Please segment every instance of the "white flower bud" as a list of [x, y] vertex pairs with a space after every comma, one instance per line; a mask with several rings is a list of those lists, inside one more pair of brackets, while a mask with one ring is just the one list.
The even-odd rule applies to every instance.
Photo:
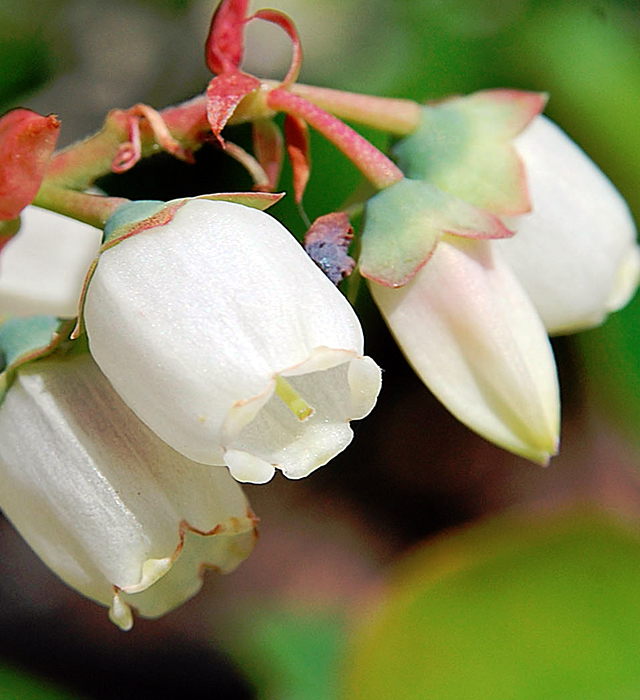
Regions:
[[531, 302], [498, 252], [496, 242], [467, 240], [451, 236], [440, 241], [432, 257], [410, 282], [398, 289], [370, 283], [371, 292], [386, 321], [411, 365], [426, 385], [458, 419], [487, 439], [515, 453], [544, 464], [557, 452], [559, 437], [559, 393], [554, 359], [546, 332]]
[[497, 245], [532, 300], [550, 333], [568, 333], [599, 324], [607, 314], [624, 306], [636, 292], [640, 271], [640, 250], [636, 243], [636, 229], [626, 203], [608, 179], [574, 142], [554, 123], [539, 115], [513, 143], [523, 160], [532, 204], [532, 213], [505, 219], [506, 225], [517, 233], [513, 238], [500, 241]]
[[167, 224], [137, 233], [102, 253], [87, 293], [83, 316], [92, 355], [123, 399], [148, 426], [175, 449], [195, 461], [212, 465], [227, 465], [237, 480], [261, 483], [270, 480], [277, 466], [290, 478], [302, 478], [344, 449], [353, 437], [348, 421], [363, 417], [373, 408], [380, 388], [380, 370], [370, 358], [364, 357], [361, 326], [351, 306], [280, 223], [264, 212], [230, 202], [195, 200], [184, 204]]
[[0, 498], [3, 511], [43, 561], [68, 584], [93, 600], [110, 607], [110, 618], [124, 630], [132, 626], [131, 604], [145, 617], [158, 617], [195, 594], [201, 586], [203, 566], [229, 572], [249, 554], [254, 542], [255, 519], [240, 488], [225, 469], [194, 464], [167, 446], [127, 408], [88, 355], [66, 360], [43, 360], [21, 368], [0, 409]]

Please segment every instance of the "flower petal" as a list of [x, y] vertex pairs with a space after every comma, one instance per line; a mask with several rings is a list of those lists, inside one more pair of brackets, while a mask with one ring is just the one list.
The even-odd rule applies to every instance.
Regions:
[[525, 162], [533, 208], [532, 213], [506, 220], [508, 226], [518, 232], [513, 238], [499, 243], [499, 248], [532, 300], [550, 333], [568, 333], [599, 324], [609, 313], [625, 305], [636, 291], [640, 270], [640, 250], [636, 243], [636, 228], [626, 203], [608, 179], [575, 143], [553, 122], [541, 116], [515, 140], [515, 146]]
[[491, 242], [455, 239], [447, 236], [439, 244], [432, 258], [410, 283], [398, 290], [371, 283], [372, 294], [407, 358], [427, 386], [457, 418], [484, 437], [511, 451], [543, 464], [557, 451], [559, 428], [559, 396], [554, 360], [545, 330], [529, 300]]

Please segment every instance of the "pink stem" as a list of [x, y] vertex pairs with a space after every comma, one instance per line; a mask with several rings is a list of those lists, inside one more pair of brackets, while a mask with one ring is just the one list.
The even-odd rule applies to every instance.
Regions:
[[[321, 108], [342, 119], [353, 121], [400, 136], [407, 135], [414, 132], [419, 125], [421, 105], [413, 100], [393, 98], [385, 98], [295, 83], [289, 88], [291, 92], [306, 99]], [[269, 85], [273, 81], [267, 81]]]
[[383, 189], [402, 179], [404, 175], [395, 164], [367, 140], [336, 117], [303, 98], [281, 89], [275, 89], [269, 93], [267, 104], [270, 108], [300, 117], [317, 130], [345, 154], [371, 183], [378, 189]]
[[[121, 144], [129, 142], [129, 120], [126, 111], [114, 110], [109, 114], [102, 130], [88, 139], [73, 145], [54, 155], [46, 171], [46, 180], [56, 185], [76, 189], [83, 189], [89, 186], [98, 178], [112, 172], [112, 164]], [[195, 150], [201, 146], [210, 129], [206, 114], [206, 97], [202, 95], [184, 103], [164, 109], [160, 114], [171, 136], [185, 149]], [[158, 143], [149, 123], [145, 119], [140, 123], [141, 157], [145, 157], [157, 151]]]

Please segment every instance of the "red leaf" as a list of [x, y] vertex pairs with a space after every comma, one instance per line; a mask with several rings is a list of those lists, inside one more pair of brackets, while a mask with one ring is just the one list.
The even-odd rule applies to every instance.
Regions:
[[348, 216], [345, 212], [335, 212], [320, 217], [315, 220], [305, 237], [304, 246], [307, 253], [329, 278], [334, 284], [338, 285], [344, 277], [350, 274], [355, 266], [355, 261], [347, 253], [349, 247], [353, 238], [353, 229], [350, 224]]
[[8, 113], [0, 119], [0, 220], [8, 220], [17, 218], [24, 207], [32, 202], [39, 189], [58, 137], [60, 124], [56, 115], [42, 116], [30, 110], [19, 108]]
[[283, 158], [283, 140], [282, 135], [277, 125], [271, 120], [261, 119], [253, 122], [253, 140], [254, 150], [257, 159], [267, 175], [269, 184], [270, 192], [276, 189], [279, 180]]
[[287, 151], [291, 163], [293, 174], [293, 184], [296, 204], [301, 201], [310, 175], [310, 155], [308, 129], [305, 121], [297, 116], [287, 114], [285, 118], [284, 127], [285, 139]]
[[243, 56], [243, 38], [244, 26], [249, 0], [222, 0], [213, 16], [208, 36], [205, 45], [205, 59], [208, 67], [214, 74], [231, 73], [237, 71]]
[[301, 41], [295, 25], [292, 19], [287, 15], [280, 11], [272, 9], [261, 9], [254, 14], [250, 19], [257, 18], [276, 24], [280, 27], [287, 33], [291, 40], [293, 45], [293, 55], [291, 65], [288, 72], [283, 81], [281, 87], [287, 88], [297, 80], [301, 68], [302, 58]]
[[219, 135], [229, 119], [243, 98], [260, 87], [260, 81], [254, 77], [238, 71], [219, 75], [210, 81], [206, 91], [207, 109], [207, 118], [214, 134], [223, 146], [225, 144]]

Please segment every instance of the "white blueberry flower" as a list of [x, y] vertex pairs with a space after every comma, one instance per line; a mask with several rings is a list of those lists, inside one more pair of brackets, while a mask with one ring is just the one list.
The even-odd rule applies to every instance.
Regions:
[[125, 630], [133, 624], [131, 605], [144, 617], [158, 617], [194, 595], [201, 587], [203, 566], [229, 572], [251, 552], [255, 538], [255, 519], [239, 486], [226, 469], [193, 463], [161, 441], [125, 405], [88, 354], [67, 359], [42, 360], [20, 368], [0, 410], [0, 504], [4, 512], [43, 561], [68, 584], [90, 598], [109, 607], [111, 620]]
[[150, 226], [103, 251], [87, 290], [83, 316], [92, 355], [121, 397], [156, 434], [191, 460], [210, 465], [227, 465], [238, 481], [267, 482], [279, 467], [290, 479], [303, 477], [332, 458], [352, 441], [353, 434], [348, 421], [366, 416], [373, 407], [380, 389], [380, 369], [364, 354], [361, 326], [351, 306], [280, 223], [264, 212], [231, 202], [192, 200], [179, 207], [162, 225]]

